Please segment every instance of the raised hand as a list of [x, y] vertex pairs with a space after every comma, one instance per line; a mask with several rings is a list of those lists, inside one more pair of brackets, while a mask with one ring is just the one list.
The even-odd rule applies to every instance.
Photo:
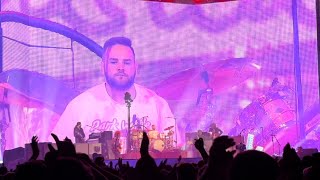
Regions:
[[48, 144], [48, 148], [50, 152], [52, 152], [53, 153], [58, 151], [51, 145], [53, 144]]
[[31, 140], [32, 154], [32, 155], [29, 160], [36, 160], [38, 157], [40, 152], [39, 151], [38, 142], [38, 138], [37, 136], [33, 136]]
[[128, 160], [125, 165], [124, 163], [123, 165], [123, 161], [122, 158], [118, 158], [118, 163], [116, 164], [116, 168], [118, 165], [118, 169], [120, 173], [120, 174], [124, 174], [130, 167]]
[[142, 157], [149, 154], [148, 150], [149, 148], [149, 139], [146, 132], [143, 132], [143, 138], [141, 143], [140, 152], [141, 157]]
[[120, 171], [123, 166], [122, 159], [123, 158], [118, 158], [118, 161], [116, 165], [114, 166], [117, 167], [118, 165], [119, 171]]
[[166, 166], [167, 160], [166, 158], [165, 160], [160, 162], [159, 167], [159, 169], [162, 169]]
[[208, 169], [206, 169], [205, 176], [209, 179], [219, 179], [223, 180], [228, 179], [229, 173], [231, 166], [233, 158], [233, 155], [236, 151], [228, 152], [225, 150], [235, 145], [235, 143], [233, 139], [227, 136], [220, 136], [214, 140], [212, 145], [210, 149], [210, 154], [209, 158]]
[[195, 139], [195, 143], [194, 144], [197, 150], [204, 149], [204, 142], [202, 138], [198, 138], [200, 139]]
[[[57, 145], [57, 151], [60, 156], [65, 156], [72, 157], [76, 156], [76, 151], [74, 146], [71, 140], [66, 137], [64, 140], [65, 141], [60, 141], [57, 135], [51, 133], [51, 135], [55, 141]], [[55, 151], [55, 149], [51, 146], [53, 145], [48, 145], [50, 151]]]
[[202, 157], [205, 162], [209, 161], [208, 160], [208, 156], [209, 157], [207, 153], [204, 148], [204, 142], [202, 138], [198, 138], [200, 139], [195, 139], [195, 143], [194, 144], [197, 150], [198, 150]]
[[212, 146], [210, 150], [210, 156], [211, 154], [212, 153], [217, 153], [226, 152], [226, 148], [227, 149], [235, 145], [235, 143], [233, 139], [227, 136], [221, 136], [217, 138], [213, 141], [213, 142]]
[[113, 166], [113, 162], [111, 160], [109, 163], [109, 166], [112, 170]]
[[178, 163], [180, 163], [182, 159], [182, 156], [180, 154], [178, 158]]

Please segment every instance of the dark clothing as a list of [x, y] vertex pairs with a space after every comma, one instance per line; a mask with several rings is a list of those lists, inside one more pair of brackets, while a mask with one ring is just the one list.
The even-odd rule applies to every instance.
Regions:
[[84, 140], [85, 135], [83, 129], [81, 128], [75, 127], [74, 130], [75, 143], [82, 143], [86, 142]]

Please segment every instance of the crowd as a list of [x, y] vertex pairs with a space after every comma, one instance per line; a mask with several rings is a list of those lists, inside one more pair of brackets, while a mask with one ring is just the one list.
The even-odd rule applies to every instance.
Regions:
[[228, 148], [235, 145], [234, 140], [227, 136], [223, 136], [219, 137], [214, 140], [210, 149], [209, 154], [205, 151], [202, 138], [195, 140], [194, 144], [196, 148], [202, 156], [202, 160], [197, 163], [183, 163], [180, 156], [177, 163], [172, 166], [165, 160], [158, 165], [149, 153], [149, 139], [146, 133], [144, 133], [140, 149], [140, 158], [136, 163], [135, 167], [131, 167], [128, 163], [124, 163], [120, 158], [116, 164], [112, 164], [111, 160], [109, 164], [105, 164], [105, 159], [98, 155], [91, 160], [87, 154], [76, 153], [75, 147], [70, 139], [60, 140], [55, 134], [51, 134], [57, 145], [57, 150], [50, 143], [48, 146], [50, 151], [46, 153], [44, 160], [37, 160], [39, 155], [38, 138], [34, 136], [31, 143], [33, 153], [28, 161], [22, 164], [17, 165], [16, 169], [8, 171], [4, 164], [0, 169], [0, 179], [13, 180], [68, 180], [104, 180], [108, 179], [112, 180], [121, 179], [147, 179], [158, 180], [162, 179], [175, 180], [198, 179], [234, 180], [238, 179], [242, 180], [298, 180], [303, 179], [307, 180], [314, 179], [320, 179], [320, 153], [316, 153], [311, 156], [306, 156], [300, 159], [295, 150], [288, 143], [284, 148], [282, 158], [274, 158], [263, 152], [254, 150], [250, 150], [235, 154], [235, 151], [227, 151]]

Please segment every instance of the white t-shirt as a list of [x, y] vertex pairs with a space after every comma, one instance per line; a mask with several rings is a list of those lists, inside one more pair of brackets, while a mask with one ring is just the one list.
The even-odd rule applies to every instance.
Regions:
[[[93, 87], [79, 95], [70, 102], [61, 116], [54, 129], [52, 132], [58, 135], [63, 140], [66, 136], [74, 141], [73, 130], [77, 122], [81, 122], [83, 128], [86, 136], [85, 139], [88, 139], [89, 134], [95, 132], [112, 131], [121, 130], [121, 136], [125, 137], [128, 126], [128, 109], [126, 104], [121, 104], [113, 100], [108, 94], [105, 88], [105, 83]], [[151, 125], [156, 125], [156, 129], [161, 133], [166, 128], [175, 124], [174, 119], [167, 117], [174, 117], [167, 102], [151, 90], [136, 84], [134, 84], [136, 91], [136, 96], [131, 105], [130, 111], [131, 127], [135, 128], [139, 126], [143, 126], [148, 129], [151, 129]]]

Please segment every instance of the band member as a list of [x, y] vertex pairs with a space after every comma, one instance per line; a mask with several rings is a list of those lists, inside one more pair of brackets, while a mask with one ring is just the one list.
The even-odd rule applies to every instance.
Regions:
[[120, 139], [121, 135], [120, 131], [117, 131], [114, 133], [113, 144], [112, 150], [114, 154], [116, 159], [118, 159], [120, 156], [122, 148], [121, 146]]
[[74, 127], [74, 131], [75, 143], [83, 143], [85, 142], [84, 137], [85, 139], [85, 135], [83, 130], [81, 126], [81, 122], [77, 122], [76, 126]]
[[268, 100], [272, 100], [286, 98], [291, 91], [290, 87], [284, 85], [279, 82], [278, 78], [274, 78], [268, 91], [266, 94], [267, 101]]
[[217, 127], [215, 123], [212, 123], [210, 128], [209, 131], [210, 132], [212, 133], [212, 138], [214, 139], [220, 136], [223, 132], [222, 130]]
[[153, 128], [148, 132], [148, 136], [150, 140], [153, 140], [158, 139], [159, 133], [156, 129], [156, 126], [154, 125], [150, 126]]
[[201, 138], [205, 138], [203, 136], [203, 134], [202, 130], [198, 130], [197, 133], [197, 139]]

